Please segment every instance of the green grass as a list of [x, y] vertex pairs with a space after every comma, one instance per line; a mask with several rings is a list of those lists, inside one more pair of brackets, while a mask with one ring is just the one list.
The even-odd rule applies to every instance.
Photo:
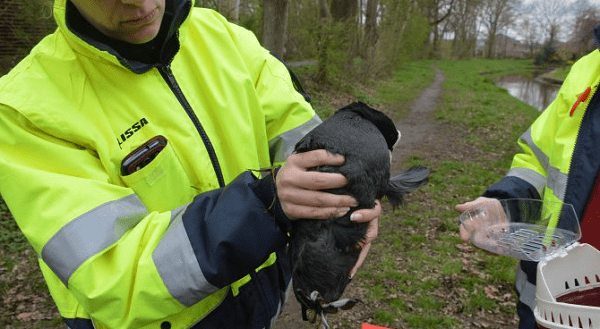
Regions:
[[566, 65], [553, 70], [552, 72], [549, 77], [560, 80], [564, 80], [568, 74], [571, 68], [571, 65]]
[[519, 150], [515, 142], [539, 114], [535, 109], [510, 96], [504, 89], [497, 86], [494, 81], [498, 76], [519, 74], [530, 75], [532, 68], [529, 61], [507, 60], [473, 60], [469, 61], [432, 61], [414, 62], [398, 71], [392, 79], [376, 85], [376, 92], [369, 92], [370, 102], [385, 109], [395, 109], [394, 115], [397, 120], [408, 113], [409, 106], [424, 88], [430, 85], [434, 77], [433, 65], [441, 69], [445, 77], [440, 103], [434, 114], [434, 120], [441, 124], [449, 125], [461, 133], [460, 144], [465, 146], [465, 157], [459, 160], [449, 158], [430, 162], [416, 157], [403, 160], [405, 167], [422, 164], [433, 169], [429, 184], [409, 196], [410, 200], [401, 209], [385, 212], [380, 220], [380, 235], [375, 241], [370, 255], [357, 276], [356, 284], [368, 291], [366, 304], [378, 305], [370, 314], [369, 321], [382, 326], [405, 328], [465, 328], [465, 321], [480, 318], [483, 313], [494, 319], [488, 321], [490, 327], [510, 327], [514, 323], [516, 298], [513, 289], [516, 261], [510, 258], [491, 255], [474, 248], [464, 251], [458, 234], [458, 223], [454, 205], [476, 198], [489, 186], [499, 180], [509, 169], [513, 155]]
[[404, 117], [410, 112], [410, 105], [421, 92], [433, 82], [435, 74], [430, 62], [426, 61], [420, 62], [412, 62], [408, 63], [400, 70], [395, 73], [391, 79], [380, 82], [375, 85], [377, 89], [375, 99], [372, 100], [373, 106], [382, 105], [386, 105], [386, 108], [390, 108], [396, 119]]
[[415, 62], [406, 64], [403, 68], [388, 79], [370, 82], [368, 86], [361, 84], [360, 78], [352, 78], [356, 83], [345, 82], [338, 85], [315, 85], [310, 78], [315, 73], [316, 65], [310, 65], [294, 68], [294, 72], [299, 75], [303, 85], [312, 98], [312, 105], [320, 116], [325, 119], [335, 112], [336, 108], [332, 99], [339, 95], [352, 95], [352, 101], [360, 100], [380, 110], [397, 119], [409, 113], [410, 109], [410, 104], [421, 91], [432, 83], [435, 73], [427, 62]]

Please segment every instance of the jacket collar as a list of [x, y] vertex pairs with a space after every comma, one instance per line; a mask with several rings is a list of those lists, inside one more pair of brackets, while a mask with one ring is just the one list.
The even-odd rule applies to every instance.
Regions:
[[[159, 34], [151, 43], [143, 45], [130, 45], [126, 43], [103, 36], [90, 25], [84, 28], [80, 25], [74, 26], [81, 17], [69, 0], [55, 0], [54, 7], [54, 16], [59, 28], [65, 35], [68, 41], [75, 50], [89, 56], [105, 58], [114, 63], [118, 63], [133, 72], [139, 74], [144, 73], [154, 67], [168, 65], [179, 50], [183, 26], [193, 5], [194, 0], [166, 0], [165, 14]], [[157, 52], [152, 56], [135, 56], [147, 51]]]

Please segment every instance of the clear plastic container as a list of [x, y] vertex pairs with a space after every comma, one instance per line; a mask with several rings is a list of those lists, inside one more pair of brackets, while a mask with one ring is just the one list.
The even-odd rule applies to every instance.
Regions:
[[540, 200], [530, 199], [514, 199], [498, 200], [492, 199], [491, 201], [471, 210], [464, 212], [459, 218], [462, 224], [469, 233], [471, 242], [478, 247], [493, 253], [507, 256], [522, 260], [540, 261], [545, 257], [577, 241], [581, 236], [579, 222], [572, 205], [563, 203], [544, 203]]

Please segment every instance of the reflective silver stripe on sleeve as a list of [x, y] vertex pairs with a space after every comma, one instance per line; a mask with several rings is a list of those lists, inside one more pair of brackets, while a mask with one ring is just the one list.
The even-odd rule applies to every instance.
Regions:
[[559, 169], [554, 167], [550, 167], [548, 171], [548, 179], [547, 186], [552, 190], [554, 195], [561, 200], [565, 200], [564, 199], [566, 192], [566, 188], [567, 184], [568, 176], [560, 171]]
[[[555, 167], [550, 165], [549, 157], [540, 149], [533, 142], [531, 135], [531, 128], [529, 128], [520, 138], [527, 144], [536, 156], [541, 165], [543, 166], [547, 173], [545, 185], [552, 190], [554, 195], [561, 200], [564, 200], [564, 198], [566, 191], [568, 176]], [[524, 172], [517, 172], [512, 176], [516, 176], [526, 180], [534, 185], [540, 193], [539, 184], [541, 180], [532, 176], [532, 174], [524, 174]], [[532, 180], [527, 179], [527, 177], [531, 178]]]
[[55, 234], [42, 249], [42, 259], [47, 264], [66, 286], [68, 286], [68, 280], [81, 264], [117, 241], [148, 214], [146, 207], [136, 195], [132, 194], [124, 198], [108, 202], [95, 208], [71, 221]]
[[564, 200], [564, 198], [566, 191], [568, 176], [556, 168], [551, 166], [548, 170], [548, 177], [546, 178], [533, 170], [524, 168], [511, 168], [506, 175], [520, 178], [528, 182], [534, 186], [538, 192], [540, 196], [543, 196], [543, 190], [545, 186], [552, 190], [554, 195], [561, 200]]
[[539, 195], [543, 197], [543, 191], [546, 184], [546, 178], [540, 174], [533, 170], [526, 168], [511, 168], [507, 174], [507, 176], [511, 176], [520, 178], [531, 184], [537, 190]]
[[527, 144], [534, 153], [546, 171], [548, 170], [549, 166], [549, 159], [547, 155], [540, 149], [534, 144], [531, 134], [531, 128], [530, 128], [519, 138]]
[[297, 142], [305, 135], [314, 128], [323, 122], [316, 114], [314, 117], [302, 125], [277, 136], [269, 141], [270, 157], [272, 162], [282, 162], [286, 160], [288, 156], [292, 153]]
[[518, 266], [516, 273], [516, 288], [519, 293], [519, 300], [526, 305], [533, 311], [535, 307], [536, 303], [536, 286], [531, 283], [527, 280], [527, 276], [525, 272]]
[[219, 289], [207, 281], [203, 274], [185, 230], [182, 219], [184, 209], [180, 209], [153, 253], [152, 257], [155, 265], [163, 282], [172, 296], [185, 306], [190, 306], [207, 297]]

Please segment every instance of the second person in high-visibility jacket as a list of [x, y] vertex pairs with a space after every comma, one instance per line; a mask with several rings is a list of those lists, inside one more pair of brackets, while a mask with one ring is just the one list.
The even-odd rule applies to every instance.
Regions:
[[[598, 88], [600, 81], [600, 51], [596, 49], [576, 62], [563, 83], [556, 97], [520, 138], [518, 143], [522, 151], [514, 156], [511, 168], [503, 179], [487, 189], [481, 197], [473, 201], [457, 205], [455, 210], [462, 212], [497, 199], [507, 199], [518, 198], [542, 200], [551, 203], [566, 203], [572, 205], [581, 223], [582, 235], [580, 242], [587, 242], [600, 250], [600, 95]], [[516, 289], [518, 293], [517, 312], [520, 318], [519, 329], [530, 329], [537, 328], [534, 312], [536, 300], [536, 280], [537, 262], [521, 261], [516, 274]], [[597, 45], [600, 45], [600, 25], [593, 31]], [[465, 242], [469, 240], [468, 232], [461, 225], [461, 236]]]

